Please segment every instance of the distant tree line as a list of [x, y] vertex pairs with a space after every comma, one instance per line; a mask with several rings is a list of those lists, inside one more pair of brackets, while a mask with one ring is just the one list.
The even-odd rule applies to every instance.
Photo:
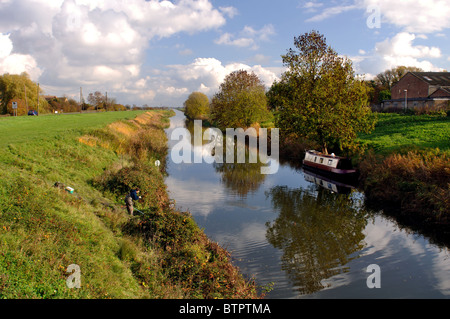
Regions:
[[280, 129], [282, 142], [295, 141], [321, 147], [324, 153], [333, 152], [357, 153], [363, 149], [357, 142], [357, 135], [362, 132], [369, 133], [375, 128], [376, 117], [371, 110], [371, 104], [378, 104], [384, 100], [390, 99], [392, 86], [408, 72], [421, 72], [421, 68], [400, 66], [380, 73], [372, 80], [365, 80], [355, 74], [351, 60], [341, 56], [326, 43], [326, 37], [314, 30], [294, 38], [294, 48], [288, 49], [286, 54], [281, 56], [287, 71], [267, 89], [256, 74], [243, 70], [235, 71], [228, 75], [210, 100], [203, 92], [193, 92], [184, 103], [185, 114], [188, 118], [206, 120], [212, 125], [223, 130], [227, 128], [276, 127]]
[[329, 151], [354, 151], [358, 148], [356, 137], [358, 132], [369, 132], [374, 129], [375, 119], [369, 107], [369, 96], [370, 88], [367, 83], [355, 76], [351, 61], [338, 55], [332, 48], [327, 45], [325, 37], [316, 31], [312, 31], [294, 39], [295, 48], [288, 50], [286, 55], [282, 55], [283, 62], [287, 69], [282, 75], [280, 81], [275, 81], [267, 91], [262, 82], [254, 73], [242, 70], [236, 71], [227, 76], [217, 92], [212, 98], [211, 102], [207, 103], [207, 97], [198, 92], [191, 94], [184, 105], [187, 116], [192, 119], [201, 119], [208, 118], [211, 124], [223, 130], [227, 128], [278, 127], [284, 140], [295, 140], [304, 139], [318, 144], [326, 154]]
[[207, 120], [218, 128], [225, 130], [226, 128], [237, 127], [246, 128], [273, 120], [273, 116], [268, 109], [265, 88], [263, 83], [255, 73], [242, 70], [231, 72], [220, 86], [219, 91], [213, 96], [211, 101], [204, 93], [198, 92], [193, 92], [184, 103], [185, 113], [188, 118]]
[[0, 76], [0, 115], [14, 115], [13, 102], [17, 102], [17, 116], [25, 115], [32, 110], [37, 111], [41, 114], [49, 113], [93, 111], [121, 111], [139, 109], [150, 109], [146, 104], [142, 107], [118, 104], [115, 98], [107, 97], [107, 95], [97, 91], [88, 95], [87, 100], [78, 101], [72, 98], [64, 97], [48, 96], [44, 95], [44, 91], [40, 88], [38, 84], [32, 81], [27, 73], [11, 74], [7, 73]]

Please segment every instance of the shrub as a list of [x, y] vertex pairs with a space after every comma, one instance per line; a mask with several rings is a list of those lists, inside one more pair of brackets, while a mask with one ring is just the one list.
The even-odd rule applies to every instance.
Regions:
[[442, 222], [446, 221], [450, 221], [450, 217], [448, 209], [450, 206], [450, 190], [449, 186], [450, 174], [450, 160], [449, 155], [438, 150], [432, 150], [428, 151], [411, 151], [404, 155], [398, 154], [393, 154], [384, 158], [370, 154], [360, 163], [360, 178], [363, 183], [363, 189], [368, 200], [374, 202], [379, 201], [386, 202], [401, 209], [402, 213], [417, 212], [421, 214], [430, 214]]
[[116, 199], [122, 201], [131, 189], [138, 188], [140, 189], [142, 198], [139, 202], [140, 207], [162, 210], [169, 205], [169, 199], [167, 194], [163, 176], [158, 170], [160, 169], [153, 164], [139, 163], [129, 167], [124, 167], [116, 171], [107, 170], [101, 175], [95, 178], [93, 182], [95, 186], [116, 196]]

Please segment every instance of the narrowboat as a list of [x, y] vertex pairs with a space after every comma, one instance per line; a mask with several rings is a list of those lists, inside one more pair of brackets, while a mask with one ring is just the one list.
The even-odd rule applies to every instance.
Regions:
[[353, 167], [350, 159], [345, 157], [335, 156], [334, 154], [330, 155], [326, 155], [314, 150], [306, 151], [305, 158], [303, 161], [303, 165], [307, 167], [315, 169], [324, 173], [330, 173], [334, 175], [347, 176], [353, 175], [357, 172]]

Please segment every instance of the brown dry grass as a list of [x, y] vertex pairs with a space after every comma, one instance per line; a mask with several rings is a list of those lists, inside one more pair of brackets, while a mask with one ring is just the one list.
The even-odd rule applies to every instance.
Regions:
[[447, 154], [437, 151], [413, 151], [403, 155], [399, 154], [393, 154], [384, 158], [370, 153], [359, 165], [364, 191], [369, 201], [377, 201], [387, 203], [399, 207], [404, 214], [415, 212], [424, 215], [428, 215], [441, 222], [450, 222], [450, 159]]

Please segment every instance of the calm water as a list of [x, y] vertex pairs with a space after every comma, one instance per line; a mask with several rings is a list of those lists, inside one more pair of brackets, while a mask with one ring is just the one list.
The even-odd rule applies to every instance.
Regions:
[[[450, 255], [447, 248], [434, 245], [422, 236], [404, 230], [378, 213], [367, 211], [363, 208], [363, 196], [354, 190], [346, 194], [333, 192], [314, 183], [314, 178], [303, 171], [287, 165], [281, 165], [277, 175], [261, 175], [258, 164], [231, 165], [227, 164], [174, 164], [169, 155], [167, 184], [171, 196], [182, 210], [189, 211], [208, 236], [231, 252], [233, 261], [246, 276], [253, 277], [259, 285], [273, 285], [267, 298], [450, 298]], [[372, 273], [367, 271], [368, 266], [373, 264], [379, 265], [381, 288], [368, 289], [367, 280]], [[176, 110], [177, 115], [171, 119], [171, 126], [167, 131], [171, 148], [179, 142], [170, 140], [170, 134], [176, 127], [185, 127], [185, 116]]]

